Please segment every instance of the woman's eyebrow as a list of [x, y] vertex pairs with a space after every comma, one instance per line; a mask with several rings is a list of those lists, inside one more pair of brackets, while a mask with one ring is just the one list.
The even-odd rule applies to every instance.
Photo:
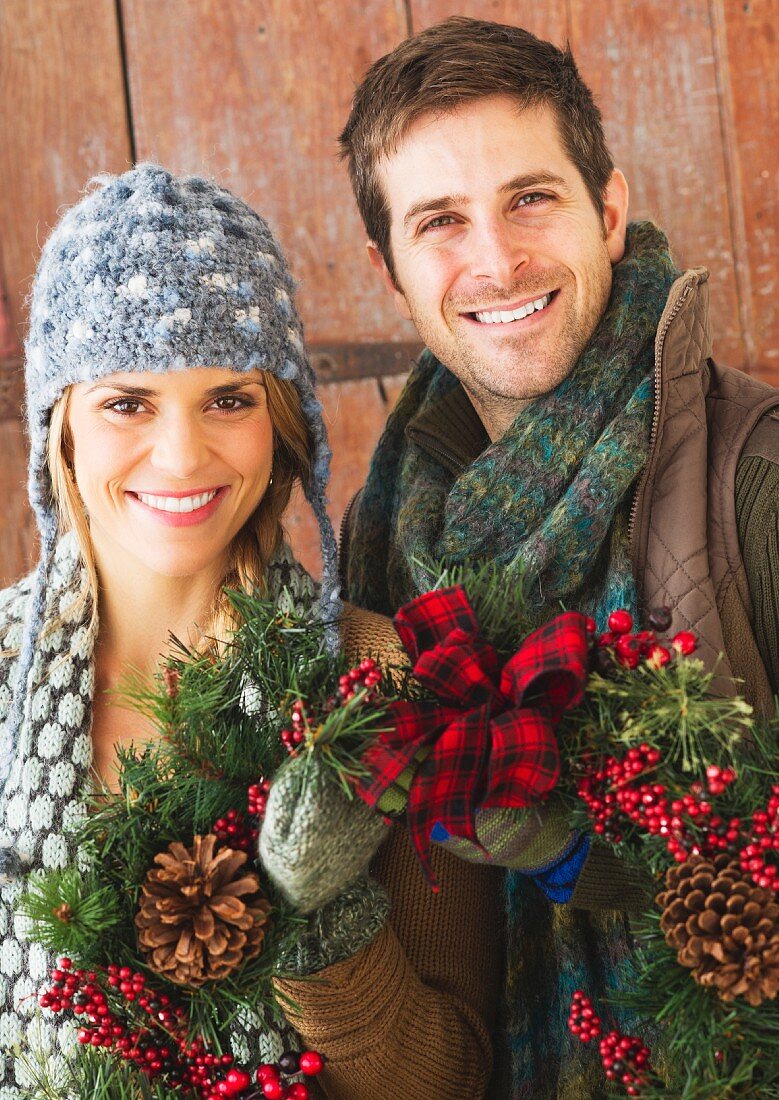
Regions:
[[[92, 386], [87, 389], [86, 393], [91, 394], [101, 389], [106, 389], [127, 395], [141, 397], [152, 397], [159, 396], [159, 391], [145, 386], [123, 383], [116, 383], [104, 380], [100, 380]], [[205, 397], [216, 397], [230, 394], [250, 386], [258, 386], [264, 389], [264, 383], [260, 380], [252, 380], [229, 382], [208, 389], [205, 393]]]
[[264, 383], [259, 380], [248, 380], [246, 381], [238, 381], [224, 384], [213, 387], [206, 391], [206, 397], [217, 397], [231, 394], [251, 386], [258, 386], [264, 389]]
[[130, 384], [108, 382], [110, 381], [100, 380], [86, 390], [86, 394], [90, 394], [101, 389], [107, 389], [129, 395], [143, 397], [147, 397], [156, 396], [158, 392], [148, 387]]

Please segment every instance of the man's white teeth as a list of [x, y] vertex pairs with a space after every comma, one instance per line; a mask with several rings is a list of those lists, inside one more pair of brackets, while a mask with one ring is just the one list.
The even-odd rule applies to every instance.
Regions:
[[535, 311], [543, 310], [549, 303], [552, 297], [551, 293], [512, 311], [476, 312], [474, 315], [479, 322], [489, 324], [510, 322], [522, 319]]
[[217, 490], [192, 496], [179, 498], [156, 496], [141, 493], [137, 494], [139, 499], [147, 506], [163, 511], [177, 513], [192, 512], [206, 505], [216, 496]]

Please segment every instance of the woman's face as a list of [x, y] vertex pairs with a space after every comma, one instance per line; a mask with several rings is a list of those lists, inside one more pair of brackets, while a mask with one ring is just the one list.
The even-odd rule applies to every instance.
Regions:
[[272, 472], [273, 433], [262, 374], [207, 367], [168, 373], [119, 373], [72, 387], [68, 413], [76, 483], [88, 515], [97, 560], [133, 562], [163, 576], [182, 577], [225, 569], [229, 545], [262, 500]]

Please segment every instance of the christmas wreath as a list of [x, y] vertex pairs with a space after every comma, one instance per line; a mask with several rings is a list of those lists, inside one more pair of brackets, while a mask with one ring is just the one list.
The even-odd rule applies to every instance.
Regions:
[[[79, 830], [80, 864], [41, 875], [25, 894], [24, 907], [39, 941], [62, 958], [40, 1000], [43, 1011], [72, 1013], [81, 1024], [72, 1093], [122, 1100], [131, 1097], [305, 1097], [304, 1075], [322, 1068], [317, 1053], [287, 1051], [277, 1065], [237, 1065], [229, 1051], [229, 1025], [244, 1008], [280, 1014], [272, 983], [302, 920], [265, 874], [254, 852], [266, 807], [293, 774], [305, 785], [309, 772], [327, 770], [350, 800], [357, 795], [381, 816], [403, 817], [433, 887], [427, 856], [431, 842], [445, 843], [463, 857], [513, 865], [504, 855], [528, 811], [553, 797], [563, 808], [573, 841], [565, 858], [574, 863], [588, 843], [607, 843], [645, 887], [646, 903], [634, 922], [637, 951], [619, 1001], [662, 1028], [662, 1081], [653, 1068], [654, 1055], [639, 1038], [606, 1030], [586, 990], [577, 990], [570, 1008], [569, 1028], [583, 1042], [598, 1041], [603, 1067], [616, 1095], [683, 1098], [772, 1097], [779, 1095], [779, 797], [774, 758], [779, 721], [756, 721], [744, 699], [711, 694], [712, 676], [694, 656], [696, 638], [686, 630], [666, 638], [672, 616], [665, 608], [651, 613], [646, 629], [636, 629], [629, 613], [615, 609], [605, 632], [574, 611], [539, 625], [495, 570], [441, 573], [431, 591], [400, 610], [394, 623], [408, 655], [406, 666], [383, 668], [368, 654], [356, 666], [327, 652], [322, 625], [287, 613], [260, 599], [235, 596], [244, 624], [219, 658], [180, 651], [168, 662], [152, 692], [135, 683], [134, 702], [155, 719], [162, 736], [142, 751], [120, 754], [120, 794], [101, 793]], [[40, 1097], [62, 1095], [42, 1079]]]

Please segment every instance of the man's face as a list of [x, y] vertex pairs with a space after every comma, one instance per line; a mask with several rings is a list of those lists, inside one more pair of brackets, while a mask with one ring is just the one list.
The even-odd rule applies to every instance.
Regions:
[[603, 218], [597, 213], [580, 174], [563, 149], [551, 108], [520, 109], [509, 97], [492, 95], [443, 116], [425, 116], [413, 126], [395, 153], [380, 164], [380, 175], [390, 209], [390, 242], [397, 282], [395, 286], [375, 246], [368, 245], [372, 264], [381, 270], [402, 315], [412, 320], [426, 346], [460, 379], [493, 440], [499, 437], [527, 402], [555, 388], [570, 372], [604, 312], [611, 289], [612, 265], [623, 256], [627, 200], [625, 179], [615, 171], [607, 188]]

